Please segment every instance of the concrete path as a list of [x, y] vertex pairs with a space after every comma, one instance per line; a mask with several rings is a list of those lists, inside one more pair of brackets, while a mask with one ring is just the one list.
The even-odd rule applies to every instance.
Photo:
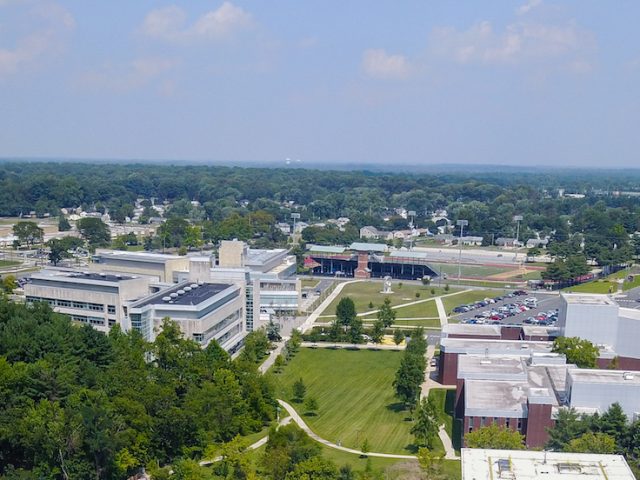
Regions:
[[444, 305], [440, 297], [438, 297], [435, 299], [439, 317], [440, 321], [441, 327], [443, 327], [448, 324], [448, 319]]
[[411, 455], [391, 454], [372, 452], [365, 453], [359, 450], [349, 448], [340, 446], [325, 439], [320, 437], [311, 430], [300, 416], [290, 404], [282, 400], [278, 399], [279, 404], [289, 413], [294, 422], [312, 438], [325, 446], [350, 453], [360, 455], [364, 455], [372, 457], [403, 459], [414, 460], [418, 457]]
[[313, 327], [315, 322], [323, 311], [328, 307], [331, 303], [340, 293], [346, 285], [362, 281], [363, 280], [354, 280], [350, 281], [344, 282], [338, 284], [334, 290], [328, 296], [309, 316], [305, 321], [298, 329], [303, 333], [307, 332], [309, 330]]
[[374, 344], [372, 343], [362, 344], [342, 343], [326, 342], [302, 342], [301, 347], [314, 348], [348, 349], [369, 350], [367, 349], [376, 350], [404, 350], [406, 346], [401, 346], [382, 344]]
[[452, 460], [459, 460], [461, 457], [457, 456], [453, 447], [452, 442], [443, 425], [440, 425], [438, 434], [441, 441], [445, 450], [445, 459]]
[[264, 375], [274, 363], [276, 358], [280, 354], [286, 343], [289, 339], [288, 337], [283, 337], [282, 340], [276, 343], [276, 348], [270, 351], [270, 353], [266, 360], [259, 366], [259, 372]]

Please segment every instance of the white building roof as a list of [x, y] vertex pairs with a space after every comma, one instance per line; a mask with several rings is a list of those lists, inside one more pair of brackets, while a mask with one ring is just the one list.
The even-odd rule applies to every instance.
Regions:
[[622, 455], [605, 455], [574, 453], [546, 452], [524, 450], [496, 450], [463, 448], [461, 452], [462, 480], [498, 480], [502, 479], [519, 480], [536, 480], [540, 479], [553, 480], [635, 480], [634, 475]]
[[347, 247], [339, 246], [332, 246], [316, 245], [312, 245], [307, 249], [313, 253], [328, 253], [343, 254]]
[[592, 294], [570, 293], [561, 293], [563, 297], [568, 304], [591, 305], [618, 305], [612, 298], [607, 295], [603, 294]]

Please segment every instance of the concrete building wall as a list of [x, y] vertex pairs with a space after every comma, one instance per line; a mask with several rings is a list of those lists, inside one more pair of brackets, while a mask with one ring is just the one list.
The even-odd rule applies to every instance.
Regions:
[[547, 429], [552, 428], [555, 421], [551, 418], [552, 412], [552, 406], [549, 404], [528, 404], [528, 416], [525, 423], [525, 430], [524, 432], [526, 436], [525, 441], [527, 448], [540, 448], [544, 446], [548, 439]]
[[615, 345], [615, 352], [621, 357], [640, 357], [640, 347], [637, 340], [640, 339], [640, 320], [621, 316], [618, 320], [617, 337]]
[[621, 406], [628, 418], [633, 419], [635, 414], [640, 411], [640, 384], [633, 382], [628, 384], [616, 383], [590, 383], [574, 381], [569, 373], [567, 380], [567, 390], [569, 393], [569, 402], [572, 407], [581, 408], [597, 408], [601, 413], [607, 410], [613, 403], [618, 402]]
[[439, 363], [439, 374], [438, 376], [439, 382], [445, 385], [456, 385], [458, 365], [458, 353], [447, 353], [441, 349]]
[[[602, 303], [589, 303], [591, 302], [580, 303], [569, 300], [563, 295], [561, 306], [559, 310], [558, 324], [565, 337], [579, 337], [590, 341], [595, 344], [615, 345], [618, 338], [618, 305], [612, 302], [608, 304]], [[601, 297], [595, 295], [591, 297]]]
[[243, 242], [235, 240], [222, 240], [218, 253], [219, 261], [219, 266], [223, 268], [239, 268], [244, 267], [247, 254], [247, 245]]

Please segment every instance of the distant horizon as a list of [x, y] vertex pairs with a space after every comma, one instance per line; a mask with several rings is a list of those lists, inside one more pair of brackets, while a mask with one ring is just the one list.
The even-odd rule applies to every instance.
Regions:
[[365, 1], [308, 3], [291, 0], [264, 2], [254, 0], [164, 1], [0, 0], [0, 101], [4, 114], [0, 119], [0, 156], [19, 159], [72, 159], [282, 166], [287, 158], [306, 167], [396, 169], [400, 165], [430, 170], [445, 165], [554, 168], [638, 168], [640, 147], [640, 60], [639, 1], [612, 5], [591, 0], [506, 0], [502, 2], [449, 1], [416, 2]]

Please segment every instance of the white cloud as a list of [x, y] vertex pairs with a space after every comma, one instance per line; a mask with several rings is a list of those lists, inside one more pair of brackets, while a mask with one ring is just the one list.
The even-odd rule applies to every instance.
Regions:
[[206, 12], [195, 20], [191, 25], [187, 25], [187, 16], [183, 9], [175, 5], [153, 10], [147, 14], [140, 29], [143, 34], [150, 37], [172, 42], [190, 42], [188, 41], [219, 39], [227, 37], [239, 30], [249, 27], [252, 23], [252, 18], [250, 14], [226, 0], [218, 9]]
[[362, 60], [362, 70], [369, 76], [377, 78], [404, 79], [410, 75], [411, 71], [411, 67], [405, 56], [398, 54], [388, 54], [384, 49], [369, 49], [364, 52]]
[[592, 43], [591, 34], [580, 29], [573, 23], [560, 26], [521, 22], [516, 22], [508, 25], [503, 32], [496, 32], [488, 20], [474, 24], [469, 30], [461, 31], [449, 27], [435, 29], [432, 36], [433, 51], [438, 55], [462, 64], [515, 64], [531, 61], [544, 61], [569, 57], [576, 55]]
[[84, 87], [101, 90], [109, 90], [121, 92], [130, 91], [147, 85], [175, 67], [178, 63], [172, 59], [153, 57], [136, 59], [125, 65], [117, 66], [111, 65], [107, 65], [98, 70], [88, 72], [82, 75], [78, 83]]
[[[64, 48], [66, 35], [75, 28], [75, 20], [69, 12], [55, 3], [41, 3], [31, 10], [31, 15], [41, 18], [41, 27], [16, 40], [13, 48], [0, 48], [0, 77], [18, 73], [22, 69], [27, 67], [36, 66], [48, 60]], [[8, 3], [4, 0], [0, 7]]]
[[515, 12], [519, 15], [525, 15], [534, 9], [542, 4], [542, 0], [528, 0], [525, 4], [521, 5]]

